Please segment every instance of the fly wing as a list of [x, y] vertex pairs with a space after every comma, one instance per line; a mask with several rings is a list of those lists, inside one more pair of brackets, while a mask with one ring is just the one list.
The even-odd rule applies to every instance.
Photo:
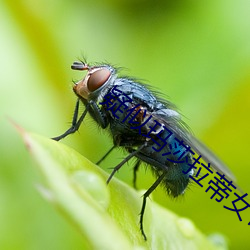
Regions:
[[212, 168], [223, 174], [224, 174], [233, 181], [237, 180], [236, 179], [235, 177], [225, 164], [213, 153], [206, 146], [193, 136], [186, 125], [181, 121], [179, 113], [175, 111], [168, 109], [166, 109], [159, 112], [156, 111], [154, 114], [152, 114], [154, 118], [160, 122], [160, 123], [165, 125], [171, 132], [173, 132], [176, 137], [184, 141], [193, 150], [198, 154], [202, 156], [202, 159], [206, 162], [211, 164]]
[[209, 149], [201, 142], [196, 138], [192, 135], [190, 134], [188, 135], [189, 139], [189, 146], [194, 149], [197, 153], [199, 153], [206, 162], [211, 164], [213, 168], [217, 170], [219, 172], [226, 175], [228, 177], [233, 181], [235, 182], [236, 180], [235, 176], [233, 174], [225, 164]]

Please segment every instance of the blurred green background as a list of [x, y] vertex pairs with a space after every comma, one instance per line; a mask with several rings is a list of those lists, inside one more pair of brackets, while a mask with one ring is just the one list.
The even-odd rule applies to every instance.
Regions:
[[[245, 192], [250, 192], [248, 159], [250, 134], [249, 128], [250, 90], [250, 1], [239, 0], [183, 1], [110, 0], [102, 1], [58, 1], [39, 0], [35, 1], [0, 1], [0, 10], [0, 161], [0, 249], [81, 249], [82, 237], [58, 212], [39, 195], [35, 188], [40, 179], [18, 134], [8, 120], [8, 116], [26, 129], [50, 137], [59, 135], [69, 127], [76, 99], [72, 91], [72, 81], [83, 77], [82, 73], [70, 70], [71, 63], [84, 54], [90, 62], [107, 61], [118, 66], [125, 66], [124, 74], [144, 79], [167, 96], [178, 106], [195, 135], [208, 145], [231, 169], [237, 177], [238, 183]], [[186, 193], [184, 197], [175, 201], [166, 196], [163, 189], [159, 188], [152, 197], [158, 202], [182, 216], [191, 218], [197, 226], [206, 234], [217, 232], [224, 234], [230, 241], [230, 249], [249, 249], [250, 222], [250, 208], [241, 213], [243, 221], [239, 221], [236, 213], [224, 209], [223, 204], [230, 207], [231, 203], [224, 200], [220, 203], [210, 199], [210, 194], [194, 184]], [[95, 162], [110, 148], [112, 142], [105, 132], [98, 130], [89, 117], [81, 127], [80, 131], [62, 141]], [[139, 187], [146, 189], [154, 180], [149, 170], [142, 168], [139, 173]], [[117, 150], [101, 166], [106, 169], [115, 166], [124, 156], [122, 151]], [[130, 184], [132, 183], [132, 163], [119, 171], [117, 177]]]

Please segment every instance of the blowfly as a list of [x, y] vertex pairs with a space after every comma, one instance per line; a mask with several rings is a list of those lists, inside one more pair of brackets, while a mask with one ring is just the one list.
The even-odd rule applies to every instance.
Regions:
[[[191, 181], [195, 180], [200, 185], [196, 178], [200, 176], [198, 166], [204, 165], [206, 171], [211, 173], [213, 169], [228, 176], [229, 178], [234, 179], [232, 174], [220, 160], [191, 134], [182, 120], [174, 105], [168, 101], [159, 98], [155, 92], [150, 90], [149, 86], [141, 83], [132, 78], [118, 76], [117, 69], [107, 64], [91, 66], [84, 62], [74, 62], [71, 68], [74, 70], [82, 70], [87, 72], [86, 76], [72, 87], [77, 99], [71, 127], [63, 134], [52, 139], [57, 141], [78, 130], [87, 113], [89, 113], [96, 123], [103, 129], [108, 129], [113, 139], [113, 146], [98, 163], [100, 163], [114, 148], [119, 147], [125, 148], [128, 154], [121, 163], [115, 166], [110, 176], [107, 181], [108, 184], [115, 173], [127, 162], [132, 158], [136, 158], [134, 169], [134, 186], [136, 179], [136, 173], [141, 164], [144, 163], [150, 167], [157, 179], [148, 190], [144, 193], [140, 216], [140, 229], [145, 240], [146, 240], [146, 235], [143, 228], [143, 219], [147, 198], [159, 184], [162, 184], [169, 195], [175, 197], [182, 195]], [[85, 107], [84, 112], [79, 115], [79, 109], [80, 101]], [[201, 157], [208, 164], [206, 165], [198, 161]], [[195, 153], [199, 155], [197, 159], [194, 157]], [[200, 180], [204, 178], [205, 174]]]

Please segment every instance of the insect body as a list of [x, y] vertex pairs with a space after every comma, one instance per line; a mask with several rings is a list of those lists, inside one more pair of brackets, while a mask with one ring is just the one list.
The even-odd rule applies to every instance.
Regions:
[[[73, 89], [78, 98], [75, 109], [72, 125], [65, 133], [52, 139], [59, 140], [72, 133], [76, 132], [88, 112], [92, 117], [103, 129], [107, 128], [112, 136], [114, 145], [102, 159], [102, 160], [116, 147], [122, 147], [126, 149], [129, 154], [120, 164], [115, 167], [107, 182], [109, 182], [116, 171], [120, 168], [130, 159], [134, 157], [137, 159], [134, 169], [134, 184], [136, 179], [136, 172], [142, 162], [150, 166], [157, 179], [144, 195], [140, 216], [140, 228], [145, 240], [146, 236], [143, 227], [143, 217], [147, 198], [150, 194], [159, 184], [163, 184], [169, 195], [176, 197], [183, 194], [195, 172], [192, 166], [193, 162], [193, 155], [195, 151], [201, 154], [204, 160], [211, 163], [215, 169], [228, 175], [233, 178], [232, 174], [228, 170], [210, 151], [190, 134], [181, 120], [180, 116], [171, 103], [157, 97], [147, 86], [126, 77], [118, 77], [115, 68], [109, 65], [102, 65], [90, 66], [82, 62], [74, 62], [71, 68], [77, 70], [86, 70], [87, 74], [84, 78], [74, 85]], [[78, 119], [78, 111], [80, 100], [85, 106], [85, 110]]]

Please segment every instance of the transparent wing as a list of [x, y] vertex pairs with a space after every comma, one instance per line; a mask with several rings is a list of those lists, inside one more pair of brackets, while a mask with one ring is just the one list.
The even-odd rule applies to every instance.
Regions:
[[152, 114], [154, 118], [164, 125], [180, 139], [184, 141], [193, 150], [198, 154], [202, 156], [202, 159], [206, 162], [211, 164], [211, 167], [221, 173], [226, 175], [230, 179], [235, 182], [236, 180], [235, 176], [233, 174], [223, 162], [209, 149], [201, 142], [192, 135], [185, 124], [181, 121], [179, 116], [163, 115], [162, 116], [162, 112], [160, 115], [154, 114]]
[[189, 146], [195, 150], [195, 151], [201, 155], [202, 155], [202, 159], [208, 163], [210, 163], [214, 169], [215, 169], [219, 172], [224, 174], [231, 179], [231, 180], [235, 182], [236, 180], [235, 176], [233, 174], [225, 164], [209, 149], [201, 142], [192, 135], [190, 134], [188, 135], [189, 139]]

